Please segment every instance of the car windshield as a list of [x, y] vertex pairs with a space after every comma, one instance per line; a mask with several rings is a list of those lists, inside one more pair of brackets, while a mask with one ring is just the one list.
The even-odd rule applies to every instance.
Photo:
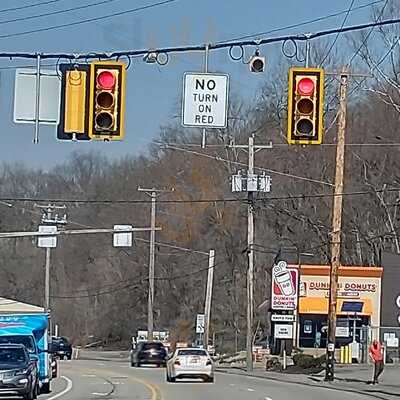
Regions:
[[198, 349], [186, 349], [182, 350], [179, 350], [178, 353], [179, 356], [207, 356], [207, 354], [204, 350]]
[[11, 335], [7, 336], [0, 336], [0, 344], [20, 344], [24, 345], [28, 352], [32, 353], [36, 353], [36, 349], [33, 337], [32, 336], [16, 335]]
[[26, 355], [23, 349], [24, 348], [0, 348], [0, 363], [7, 364], [15, 364], [28, 361], [26, 359]]

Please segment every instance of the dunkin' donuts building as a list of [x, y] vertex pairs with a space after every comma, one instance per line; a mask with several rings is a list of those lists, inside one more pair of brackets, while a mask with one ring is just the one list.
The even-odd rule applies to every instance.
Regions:
[[[355, 326], [355, 337], [358, 342], [363, 341], [363, 332], [367, 332], [365, 327], [379, 327], [380, 323], [381, 303], [381, 286], [382, 268], [376, 267], [350, 266], [344, 266], [339, 269], [336, 340], [337, 348], [352, 341], [354, 326]], [[300, 270], [299, 295], [297, 318], [297, 333], [296, 338], [297, 346], [305, 348], [325, 348], [327, 339], [327, 321], [329, 297], [329, 266], [301, 265]]]

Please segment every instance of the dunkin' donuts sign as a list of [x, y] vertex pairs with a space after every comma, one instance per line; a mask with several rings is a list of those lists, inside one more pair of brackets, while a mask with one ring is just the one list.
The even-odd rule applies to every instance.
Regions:
[[294, 310], [297, 308], [298, 290], [298, 269], [291, 267], [284, 261], [280, 261], [273, 267], [272, 274], [272, 292], [271, 301], [273, 310]]

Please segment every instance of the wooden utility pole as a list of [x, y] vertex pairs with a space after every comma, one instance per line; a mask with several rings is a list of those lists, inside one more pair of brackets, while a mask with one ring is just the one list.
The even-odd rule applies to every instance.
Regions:
[[209, 260], [208, 273], [206, 293], [205, 308], [205, 324], [204, 343], [204, 347], [207, 351], [208, 346], [210, 331], [210, 323], [211, 303], [212, 299], [213, 281], [214, 270], [215, 260], [215, 250], [209, 250]]
[[[253, 329], [254, 303], [254, 192], [270, 192], [270, 177], [257, 175], [254, 174], [254, 161], [255, 153], [261, 149], [272, 149], [272, 142], [268, 145], [254, 145], [254, 136], [250, 135], [247, 145], [230, 145], [229, 148], [239, 148], [248, 151], [248, 168], [246, 180], [247, 186], [244, 191], [241, 184], [239, 190], [232, 190], [235, 192], [247, 191], [248, 195], [248, 207], [247, 246], [248, 263], [247, 274], [247, 321], [246, 344], [246, 361], [247, 371], [253, 371], [253, 356], [252, 358], [254, 336]], [[243, 180], [240, 173], [238, 175], [234, 175], [233, 179], [239, 177], [241, 182]], [[258, 186], [262, 182], [262, 188]]]
[[341, 247], [341, 236], [342, 214], [344, 177], [345, 145], [346, 113], [347, 109], [347, 89], [348, 75], [347, 71], [343, 68], [340, 78], [340, 99], [338, 121], [338, 138], [336, 152], [336, 163], [335, 186], [333, 204], [332, 237], [331, 258], [330, 281], [329, 306], [328, 319], [328, 332], [327, 355], [325, 381], [333, 381], [334, 377], [334, 359], [336, 332], [337, 300], [338, 274], [339, 274]]

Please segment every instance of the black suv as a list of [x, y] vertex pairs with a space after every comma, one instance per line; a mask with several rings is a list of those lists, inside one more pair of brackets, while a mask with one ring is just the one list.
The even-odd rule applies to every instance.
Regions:
[[130, 359], [132, 367], [139, 367], [144, 364], [150, 364], [157, 365], [158, 367], [166, 365], [167, 352], [165, 348], [162, 343], [158, 342], [140, 342], [135, 349], [131, 351]]
[[4, 344], [0, 346], [0, 395], [15, 395], [22, 396], [26, 400], [32, 400], [37, 397], [39, 390], [38, 379], [37, 360], [31, 359], [25, 347], [19, 344]]
[[51, 346], [51, 352], [61, 359], [66, 359], [71, 360], [72, 356], [72, 347], [67, 338], [63, 337], [52, 337]]

